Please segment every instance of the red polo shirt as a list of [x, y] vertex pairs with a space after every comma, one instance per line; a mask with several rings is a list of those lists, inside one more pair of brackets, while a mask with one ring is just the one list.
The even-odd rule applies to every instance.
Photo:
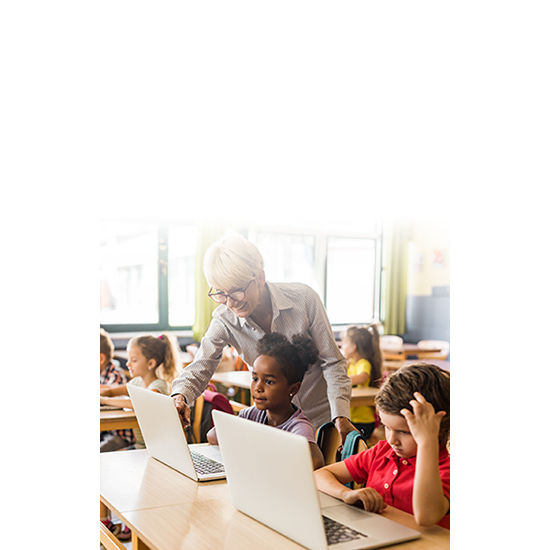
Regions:
[[[374, 488], [383, 498], [386, 503], [414, 515], [412, 499], [416, 461], [416, 457], [404, 458], [398, 457], [387, 442], [383, 440], [378, 442], [374, 447], [345, 459], [345, 464], [355, 482]], [[439, 460], [439, 467], [443, 490], [446, 497], [450, 502], [450, 459], [448, 451], [445, 447], [440, 451]], [[450, 512], [437, 523], [441, 526], [450, 529]]]

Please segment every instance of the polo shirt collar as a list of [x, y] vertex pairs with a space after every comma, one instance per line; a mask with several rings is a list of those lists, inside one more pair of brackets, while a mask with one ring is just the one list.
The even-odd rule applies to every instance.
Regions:
[[[388, 444], [388, 449], [386, 453], [384, 458], [385, 462], [392, 460], [396, 463], [400, 462], [405, 465], [410, 465], [415, 466], [417, 458], [416, 455], [412, 457], [405, 458], [398, 456]], [[442, 457], [446, 457], [448, 455], [448, 451], [446, 447], [443, 447], [438, 454], [440, 462]]]

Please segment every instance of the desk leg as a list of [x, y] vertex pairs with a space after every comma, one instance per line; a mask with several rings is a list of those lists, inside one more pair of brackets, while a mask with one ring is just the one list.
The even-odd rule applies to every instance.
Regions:
[[131, 542], [131, 546], [132, 550], [150, 550], [150, 549], [147, 544], [140, 539], [139, 538], [136, 533], [132, 530]]

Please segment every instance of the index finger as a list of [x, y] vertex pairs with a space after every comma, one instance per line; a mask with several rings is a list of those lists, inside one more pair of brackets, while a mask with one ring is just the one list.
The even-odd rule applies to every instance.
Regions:
[[414, 392], [413, 395], [418, 402], [423, 404], [426, 403], [427, 403], [427, 401], [423, 395], [419, 392]]

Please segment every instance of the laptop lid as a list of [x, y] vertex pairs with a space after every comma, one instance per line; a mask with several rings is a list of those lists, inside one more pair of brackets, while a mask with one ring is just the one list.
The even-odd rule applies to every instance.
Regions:
[[173, 398], [142, 388], [128, 384], [127, 388], [147, 450], [152, 457], [175, 469], [185, 475], [197, 481], [204, 481], [225, 478], [225, 472], [208, 473], [204, 474], [197, 472], [190, 451], [221, 462], [219, 451], [215, 446], [203, 445], [188, 445], [186, 438]]
[[[213, 411], [213, 417], [224, 463], [232, 502], [237, 509], [307, 548], [318, 549], [328, 549], [323, 520], [323, 515], [346, 525], [362, 534], [362, 538], [335, 546], [340, 549], [373, 548], [420, 537], [420, 533], [379, 515], [355, 508], [318, 491], [315, 484], [308, 441], [304, 437], [245, 419]], [[321, 503], [328, 508], [322, 510]]]

